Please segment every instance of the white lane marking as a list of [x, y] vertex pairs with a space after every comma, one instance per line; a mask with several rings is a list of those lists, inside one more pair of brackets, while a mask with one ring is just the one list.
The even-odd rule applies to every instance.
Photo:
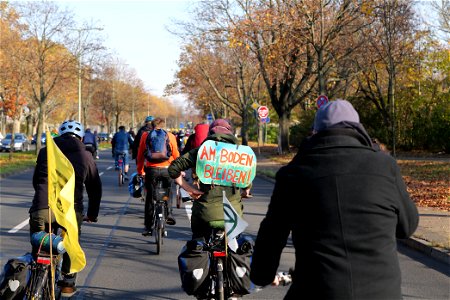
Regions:
[[[24, 227], [29, 223], [29, 218], [28, 218], [21, 223], [14, 227], [10, 230], [9, 229], [8, 233], [15, 233], [22, 229]], [[103, 174], [103, 172], [99, 173], [99, 176], [102, 176]]]
[[24, 227], [29, 223], [29, 218], [28, 218], [10, 230], [9, 229], [8, 233], [15, 233], [17, 232]]
[[111, 169], [112, 168], [114, 167], [110, 166], [106, 168], [108, 169], [107, 170]]

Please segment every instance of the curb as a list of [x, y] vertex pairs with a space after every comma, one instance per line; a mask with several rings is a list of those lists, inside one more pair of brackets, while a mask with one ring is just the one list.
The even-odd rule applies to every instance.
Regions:
[[450, 266], [450, 250], [445, 249], [436, 247], [434, 247], [428, 242], [424, 240], [413, 237], [406, 239], [398, 239], [398, 241], [407, 246], [418, 251], [439, 261]]
[[[450, 266], [450, 250], [436, 247], [433, 247], [432, 244], [424, 240], [413, 237], [406, 239], [397, 239], [398, 241], [407, 246], [426, 255], [439, 261]], [[257, 174], [260, 178], [271, 183], [275, 183], [275, 179], [262, 174]]]

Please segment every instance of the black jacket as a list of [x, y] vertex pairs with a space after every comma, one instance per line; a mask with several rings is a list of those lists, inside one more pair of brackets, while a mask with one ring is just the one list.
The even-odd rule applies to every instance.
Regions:
[[[102, 195], [102, 185], [96, 164], [90, 152], [86, 151], [85, 145], [79, 139], [68, 134], [54, 138], [55, 143], [69, 160], [74, 168], [75, 175], [74, 207], [76, 212], [83, 212], [83, 196], [84, 187], [85, 185], [89, 200], [87, 215], [93, 219], [97, 218], [99, 212], [99, 208]], [[47, 160], [47, 148], [42, 148], [39, 152], [33, 178], [33, 185], [35, 190], [35, 194], [33, 200], [32, 205], [29, 211], [30, 213], [40, 209], [48, 208], [48, 183]]]
[[132, 144], [132, 159], [136, 159], [140, 142], [142, 135], [145, 131], [149, 131], [152, 129], [150, 125], [143, 125], [138, 131], [136, 135]]
[[285, 299], [401, 299], [401, 277], [397, 253], [396, 238], [407, 238], [414, 232], [418, 224], [418, 212], [416, 206], [410, 199], [396, 162], [393, 158], [382, 152], [373, 149], [365, 136], [352, 129], [334, 128], [318, 133], [305, 142], [296, 157], [286, 166], [281, 168], [276, 176], [276, 182], [266, 217], [261, 223], [256, 242], [251, 268], [251, 281], [258, 285], [266, 285], [272, 283], [278, 267], [281, 253], [291, 232], [296, 256], [294, 279]]

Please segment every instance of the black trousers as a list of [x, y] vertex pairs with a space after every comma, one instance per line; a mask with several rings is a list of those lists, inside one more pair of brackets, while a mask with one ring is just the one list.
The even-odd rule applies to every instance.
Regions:
[[162, 178], [163, 188], [167, 188], [169, 191], [168, 210], [170, 215], [172, 212], [172, 199], [171, 186], [172, 180], [169, 175], [168, 168], [160, 167], [145, 167], [145, 187], [147, 192], [146, 194], [145, 205], [144, 224], [147, 230], [153, 228], [153, 221], [154, 205], [152, 197], [153, 191], [153, 184], [157, 178]]

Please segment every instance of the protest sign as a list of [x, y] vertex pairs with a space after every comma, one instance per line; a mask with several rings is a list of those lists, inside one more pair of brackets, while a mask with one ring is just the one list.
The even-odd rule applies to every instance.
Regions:
[[250, 185], [256, 174], [256, 156], [252, 149], [247, 146], [230, 144], [208, 140], [202, 144], [198, 152], [196, 168], [196, 173], [202, 183], [209, 184], [213, 184], [227, 186], [246, 187]]

